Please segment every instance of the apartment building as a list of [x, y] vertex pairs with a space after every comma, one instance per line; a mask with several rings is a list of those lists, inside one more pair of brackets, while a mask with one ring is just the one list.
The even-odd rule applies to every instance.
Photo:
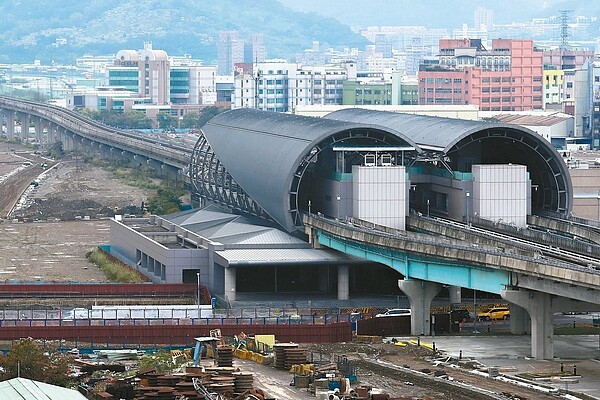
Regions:
[[232, 108], [254, 108], [271, 111], [282, 112], [293, 112], [296, 107], [315, 104], [342, 104], [344, 83], [350, 77], [356, 77], [356, 64], [352, 62], [344, 62], [339, 65], [311, 66], [302, 67], [296, 63], [290, 63], [284, 60], [270, 60], [262, 63], [238, 65], [235, 81], [234, 97], [232, 101]]
[[586, 49], [558, 48], [553, 48], [549, 49], [544, 49], [543, 56], [544, 69], [555, 70], [559, 70], [563, 71], [562, 88], [562, 100], [563, 111], [571, 115], [575, 115], [575, 91], [576, 71], [582, 69], [594, 56], [593, 51]]
[[564, 71], [560, 69], [544, 69], [543, 74], [543, 81], [544, 85], [543, 90], [544, 95], [543, 98], [543, 110], [563, 110], [564, 90]]
[[478, 105], [482, 111], [519, 111], [535, 109], [541, 109], [543, 105], [543, 53], [534, 48], [532, 39], [494, 39], [490, 51], [484, 47], [480, 39], [441, 39], [438, 59], [428, 63], [421, 64], [418, 74], [419, 86], [419, 104], [425, 105], [472, 104]]

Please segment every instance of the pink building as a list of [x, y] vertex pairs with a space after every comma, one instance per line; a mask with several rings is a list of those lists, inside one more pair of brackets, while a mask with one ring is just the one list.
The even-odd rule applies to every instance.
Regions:
[[479, 39], [440, 39], [440, 52], [437, 63], [422, 64], [418, 74], [419, 82], [419, 104], [478, 104], [482, 111], [520, 111], [542, 108], [543, 52], [534, 49], [532, 40], [510, 39], [493, 39], [491, 50], [484, 49]]

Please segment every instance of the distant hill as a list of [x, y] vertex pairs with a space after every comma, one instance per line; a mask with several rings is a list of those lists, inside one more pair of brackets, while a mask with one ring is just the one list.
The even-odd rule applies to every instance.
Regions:
[[275, 0], [89, 0], [84, 2], [57, 0], [29, 0], [25, 1], [0, 1], [0, 63], [30, 63], [35, 59], [40, 59], [44, 65], [53, 62], [74, 64], [75, 58], [84, 54], [103, 55], [113, 54], [122, 49], [141, 49], [144, 41], [153, 41], [153, 48], [166, 50], [170, 55], [190, 54], [195, 58], [203, 59], [207, 65], [216, 61], [216, 45], [220, 30], [238, 30], [242, 39], [248, 39], [251, 34], [263, 33], [268, 57], [277, 58], [293, 58], [294, 52], [311, 47], [313, 39], [331, 47], [349, 46], [361, 47], [367, 44], [366, 40], [335, 19], [291, 10]]
[[573, 10], [572, 16], [582, 15], [587, 16], [599, 16], [600, 2], [585, 0], [506, 0], [500, 1], [478, 0], [429, 0], [425, 1], [403, 0], [378, 0], [374, 1], [354, 0], [330, 0], [326, 1], [318, 0], [279, 0], [285, 5], [295, 10], [301, 11], [318, 10], [318, 14], [334, 17], [345, 24], [362, 27], [372, 25], [421, 25], [430, 28], [444, 28], [448, 29], [459, 28], [464, 22], [472, 27], [474, 20], [474, 12], [477, 7], [483, 7], [494, 11], [494, 21], [498, 24], [508, 24], [512, 22], [523, 22], [536, 18], [544, 18], [557, 15], [559, 10]]

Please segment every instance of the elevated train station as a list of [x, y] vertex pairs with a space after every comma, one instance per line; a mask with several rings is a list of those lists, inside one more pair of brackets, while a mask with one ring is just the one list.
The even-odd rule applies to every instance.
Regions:
[[[202, 206], [217, 205], [253, 220], [239, 223], [240, 219], [216, 217], [209, 210], [194, 216], [195, 211], [176, 216], [167, 225], [178, 226], [217, 244], [225, 241], [229, 250], [235, 248], [233, 237], [258, 237], [254, 224], [274, 227], [290, 235], [289, 244], [300, 238], [307, 244], [301, 215], [311, 213], [340, 220], [354, 218], [404, 230], [406, 217], [413, 211], [468, 222], [475, 218], [525, 227], [527, 215], [545, 212], [567, 215], [572, 207], [571, 184], [568, 172], [561, 157], [548, 142], [534, 132], [517, 126], [358, 109], [336, 111], [323, 118], [308, 117], [246, 109], [224, 112], [207, 122], [192, 153], [190, 176], [194, 196]], [[201, 269], [200, 276], [212, 278], [206, 283], [210, 290], [234, 300], [239, 285], [233, 283], [236, 276], [247, 276], [238, 282], [250, 280], [248, 255], [207, 268], [223, 269], [211, 274], [196, 265], [170, 266], [161, 254], [147, 255], [137, 249], [126, 249], [121, 235], [114, 236], [121, 238], [112, 248], [122, 257], [141, 266], [152, 260], [147, 272], [156, 282], [194, 281], [194, 270]], [[330, 272], [321, 272], [318, 285], [295, 288], [300, 291], [337, 290], [342, 299], [348, 297], [353, 288], [338, 289]], [[285, 247], [272, 235], [253, 240], [259, 250]], [[346, 256], [336, 264], [328, 254], [319, 261], [343, 272], [350, 261]], [[348, 278], [346, 272], [337, 278], [344, 282], [364, 282], [364, 273]], [[272, 291], [287, 285], [269, 277], [274, 284], [260, 290]], [[289, 282], [306, 280], [301, 270]], [[238, 247], [249, 249], [251, 245], [241, 240]], [[274, 264], [266, 259], [253, 265]], [[298, 265], [304, 260], [300, 257], [291, 264]], [[166, 236], [155, 233], [149, 239]], [[372, 264], [364, 271], [375, 271]], [[182, 221], [195, 221], [186, 226]], [[200, 225], [201, 218], [209, 219]]]
[[[465, 219], [469, 214], [509, 221], [524, 221], [526, 214], [547, 211], [567, 215], [572, 209], [572, 189], [567, 167], [560, 156], [548, 142], [534, 132], [517, 126], [357, 109], [347, 109], [334, 112], [321, 119], [242, 109], [227, 112], [215, 117], [203, 127], [203, 136], [195, 147], [192, 163], [192, 181], [198, 195], [203, 199], [223, 202], [235, 209], [270, 218], [289, 233], [302, 228], [299, 213], [311, 211], [334, 217], [352, 216], [361, 218], [365, 212], [385, 218], [397, 208], [398, 202], [404, 202], [406, 214], [410, 207], [423, 211], [427, 210], [456, 219]], [[402, 182], [381, 185], [388, 188], [395, 186], [400, 193], [392, 198], [382, 192], [367, 200], [375, 202], [369, 211], [361, 211], [364, 200], [357, 191], [365, 182], [358, 183], [359, 175], [354, 176], [355, 168], [358, 174], [370, 174], [369, 183], [378, 173], [388, 174], [393, 170], [402, 177]], [[521, 209], [513, 211], [515, 200], [519, 200]], [[517, 191], [503, 191], [510, 186]]]
[[[289, 245], [245, 240], [248, 231], [235, 231], [224, 245], [216, 234], [198, 246], [207, 249], [206, 261], [179, 267], [179, 272], [173, 273], [168, 260], [160, 261], [154, 256], [126, 248], [124, 240], [111, 244], [120, 255], [135, 262], [152, 259], [154, 271], [167, 271], [153, 276], [156, 281], [167, 275], [189, 281], [194, 268], [212, 292], [233, 299], [239, 287], [256, 272], [262, 282], [272, 282], [265, 290], [285, 292], [280, 276], [292, 277], [286, 290], [315, 291], [337, 290], [338, 300], [348, 299], [366, 277], [375, 273], [379, 282], [390, 280], [390, 268], [353, 254], [336, 253], [314, 240], [312, 227], [305, 227], [306, 215], [340, 222], [356, 220], [404, 232], [411, 215], [436, 216], [469, 224], [477, 219], [526, 229], [529, 216], [538, 214], [569, 215], [572, 208], [572, 186], [566, 164], [553, 146], [532, 130], [512, 125], [403, 114], [360, 109], [347, 109], [334, 112], [323, 118], [316, 118], [246, 109], [223, 112], [207, 122], [192, 153], [190, 176], [194, 197], [204, 208], [214, 204], [278, 230], [313, 246], [312, 256], [308, 250], [270, 259], [267, 250], [276, 248], [281, 255], [289, 251]], [[451, 279], [415, 279], [407, 275], [396, 283], [411, 301], [413, 334], [429, 334], [427, 310], [433, 298]], [[547, 333], [547, 317], [542, 319], [542, 329], [536, 321], [531, 327], [537, 332], [533, 353], [543, 359], [550, 354], [549, 344], [540, 337]], [[512, 290], [512, 273], [495, 271], [494, 284]], [[473, 273], [477, 267], [467, 269], [469, 287], [486, 286], [484, 274]], [[175, 226], [178, 216], [173, 216], [168, 230], [185, 239], [194, 236]], [[518, 293], [513, 298], [531, 314], [537, 306], [536, 301], [523, 301]], [[450, 283], [450, 300], [460, 302], [460, 287]], [[110, 233], [121, 231], [123, 240], [129, 228], [122, 222], [116, 222]], [[454, 275], [452, 262], [436, 272], [442, 275]], [[547, 305], [543, 314], [551, 313], [547, 295], [539, 299]], [[514, 331], [525, 328], [517, 320]], [[306, 285], [294, 285], [295, 277]], [[198, 235], [211, 234], [209, 229]]]

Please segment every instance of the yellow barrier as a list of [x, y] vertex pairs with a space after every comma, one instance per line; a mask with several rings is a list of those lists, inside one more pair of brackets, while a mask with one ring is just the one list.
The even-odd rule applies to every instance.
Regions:
[[395, 346], [406, 347], [409, 345], [406, 342], [398, 341], [394, 343]]
[[314, 364], [301, 364], [297, 365], [293, 365], [290, 370], [289, 373], [295, 374], [298, 375], [309, 375], [313, 372], [314, 368]]
[[411, 339], [409, 342], [414, 345], [419, 345], [422, 347], [432, 350], [434, 349], [433, 346], [434, 345], [427, 344], [421, 341], [415, 340], [416, 339]]
[[258, 353], [253, 353], [253, 361], [258, 362], [256, 363], [264, 364], [264, 356], [262, 354]]

